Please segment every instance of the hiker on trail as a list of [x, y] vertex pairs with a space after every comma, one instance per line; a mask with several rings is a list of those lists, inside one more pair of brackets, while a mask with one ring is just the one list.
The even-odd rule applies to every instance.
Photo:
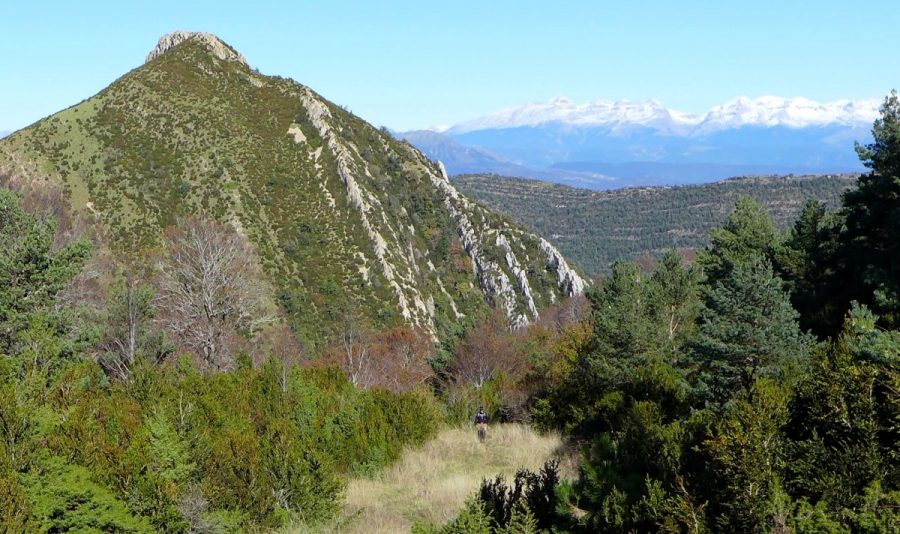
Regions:
[[478, 437], [480, 441], [484, 441], [486, 436], [488, 417], [482, 406], [478, 410], [475, 417], [475, 425], [476, 423]]

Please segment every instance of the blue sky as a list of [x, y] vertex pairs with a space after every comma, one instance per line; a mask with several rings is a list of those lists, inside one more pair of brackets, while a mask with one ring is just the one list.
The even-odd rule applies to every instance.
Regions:
[[503, 107], [562, 96], [581, 102], [599, 98], [658, 99], [668, 107], [696, 114], [739, 95], [803, 96], [821, 101], [881, 97], [900, 84], [900, 55], [897, 51], [900, 22], [900, 2], [876, 0], [860, 3], [844, 1], [633, 1], [629, 2], [500, 0], [455, 2], [242, 1], [60, 2], [10, 0], [0, 12], [0, 130], [15, 130], [92, 95], [132, 68], [139, 66], [160, 35], [176, 29], [214, 32], [244, 54], [261, 72], [294, 78], [379, 126], [407, 129], [460, 122]]

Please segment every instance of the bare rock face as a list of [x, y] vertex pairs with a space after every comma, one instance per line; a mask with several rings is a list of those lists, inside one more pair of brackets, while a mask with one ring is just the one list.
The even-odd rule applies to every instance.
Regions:
[[209, 48], [212, 53], [220, 59], [225, 60], [236, 61], [250, 67], [244, 56], [226, 44], [216, 36], [210, 33], [196, 32], [191, 32], [178, 30], [165, 35], [160, 38], [155, 48], [147, 56], [145, 63], [148, 63], [167, 52], [167, 51], [184, 42], [191, 39], [197, 39]]

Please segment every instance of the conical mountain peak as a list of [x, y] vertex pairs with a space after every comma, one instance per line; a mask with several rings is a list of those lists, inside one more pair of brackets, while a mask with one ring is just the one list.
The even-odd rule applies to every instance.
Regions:
[[[292, 80], [251, 71], [239, 53], [211, 34], [176, 32], [163, 37], [144, 65], [122, 76], [97, 95], [0, 141], [0, 176], [13, 173], [32, 184], [54, 182], [69, 192], [72, 208], [89, 216], [125, 253], [158, 247], [167, 229], [193, 217], [212, 218], [241, 232], [252, 244], [279, 306], [299, 338], [310, 346], [323, 346], [339, 336], [343, 319], [351, 314], [374, 328], [410, 325], [439, 338], [448, 334], [463, 317], [481, 317], [492, 307], [502, 310], [512, 327], [537, 319], [540, 309], [583, 290], [585, 282], [548, 241], [467, 199], [454, 188], [440, 168], [421, 153]], [[62, 140], [51, 149], [44, 147], [47, 139]], [[34, 162], [22, 172], [19, 162]]]
[[245, 57], [215, 35], [210, 33], [200, 32], [193, 32], [178, 30], [162, 36], [159, 40], [155, 48], [148, 54], [145, 63], [148, 63], [184, 42], [190, 40], [195, 40], [202, 43], [218, 58], [224, 60], [236, 61], [245, 65], [249, 66]]

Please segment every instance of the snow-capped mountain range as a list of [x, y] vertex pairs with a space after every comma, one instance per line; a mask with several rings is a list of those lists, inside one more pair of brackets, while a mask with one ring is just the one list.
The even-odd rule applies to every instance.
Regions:
[[785, 126], [797, 128], [835, 124], [847, 125], [870, 124], [877, 116], [881, 101], [877, 99], [861, 100], [841, 100], [823, 103], [804, 98], [788, 98], [765, 96], [754, 99], [740, 96], [701, 115], [681, 112], [665, 108], [658, 100], [634, 101], [625, 100], [613, 101], [599, 99], [582, 105], [564, 97], [558, 97], [547, 101], [506, 108], [484, 116], [452, 126], [446, 131], [452, 135], [487, 129], [502, 129], [558, 123], [576, 126], [590, 126], [624, 124], [646, 126], [657, 129], [680, 130], [685, 133], [704, 132], [748, 126]]
[[809, 99], [766, 96], [753, 99], [741, 96], [699, 115], [668, 109], [656, 100], [636, 101], [599, 99], [588, 103], [577, 103], [565, 97], [503, 109], [426, 135], [419, 131], [401, 134], [433, 159], [442, 159], [451, 174], [491, 172], [532, 177], [597, 188], [637, 185], [694, 183], [748, 174], [810, 174], [863, 171], [853, 148], [854, 141], [869, 142], [872, 123], [879, 115], [881, 100], [839, 100], [823, 104]]

